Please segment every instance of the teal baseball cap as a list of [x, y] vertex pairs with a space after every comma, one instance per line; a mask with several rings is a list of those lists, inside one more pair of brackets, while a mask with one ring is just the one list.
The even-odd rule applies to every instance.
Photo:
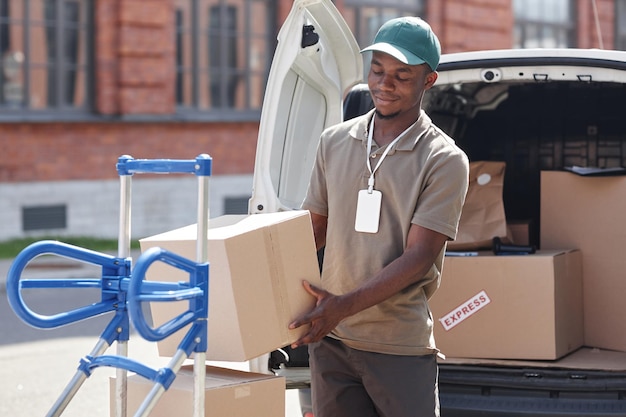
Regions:
[[419, 17], [407, 17], [409, 16], [392, 19], [383, 24], [377, 33], [372, 44], [360, 51], [362, 52], [371, 51], [378, 51], [386, 53], [392, 56], [402, 62], [409, 65], [418, 65], [427, 63], [433, 71], [437, 68], [440, 59], [441, 51], [440, 43], [429, 24]]

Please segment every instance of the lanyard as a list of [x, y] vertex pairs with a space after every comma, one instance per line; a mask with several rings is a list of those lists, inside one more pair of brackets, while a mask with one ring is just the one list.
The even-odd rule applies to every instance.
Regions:
[[370, 173], [370, 176], [368, 180], [368, 193], [371, 194], [373, 190], [374, 184], [374, 175], [377, 170], [380, 166], [393, 146], [408, 132], [415, 123], [410, 126], [393, 140], [392, 142], [387, 145], [383, 153], [372, 171], [370, 160], [371, 149], [373, 138], [374, 124], [374, 120], [375, 116], [372, 116], [368, 136], [366, 159], [367, 167]]

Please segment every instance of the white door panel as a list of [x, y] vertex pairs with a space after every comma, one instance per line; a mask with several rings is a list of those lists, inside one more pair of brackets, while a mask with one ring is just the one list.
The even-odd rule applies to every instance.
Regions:
[[342, 120], [343, 96], [348, 89], [362, 79], [362, 60], [357, 43], [345, 22], [332, 3], [327, 0], [296, 0], [278, 36], [278, 47], [272, 63], [263, 105], [257, 148], [253, 193], [250, 203], [250, 213], [269, 212], [298, 208], [304, 198], [320, 135], [324, 129]]

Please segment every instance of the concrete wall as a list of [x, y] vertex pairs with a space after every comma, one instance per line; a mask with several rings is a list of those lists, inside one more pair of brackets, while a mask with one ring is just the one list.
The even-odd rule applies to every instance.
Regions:
[[[119, 180], [101, 180], [43, 181], [23, 183], [0, 184], [0, 216], [3, 225], [0, 229], [0, 241], [25, 236], [84, 236], [117, 239], [119, 230], [120, 198], [120, 184]], [[143, 178], [139, 175], [135, 175], [132, 180], [131, 207], [131, 236], [135, 239], [152, 235], [197, 222], [197, 179], [194, 175], [178, 176], [166, 176], [159, 178]], [[210, 217], [216, 217], [225, 214], [224, 202], [228, 198], [250, 198], [252, 188], [252, 175], [225, 175], [210, 177]], [[24, 232], [22, 214], [24, 207], [54, 206], [65, 205], [67, 212], [67, 227], [62, 229], [51, 229]]]

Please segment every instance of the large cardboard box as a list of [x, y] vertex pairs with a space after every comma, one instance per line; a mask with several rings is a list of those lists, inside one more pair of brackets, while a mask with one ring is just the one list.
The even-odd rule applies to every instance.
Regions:
[[429, 302], [435, 322], [435, 342], [444, 355], [452, 357], [506, 359], [532, 359], [551, 360], [556, 359], [580, 347], [583, 343], [581, 257], [580, 251], [555, 250], [551, 251], [540, 251], [531, 255], [496, 256], [489, 252], [480, 252], [478, 256], [462, 257], [445, 257], [441, 286]]
[[[208, 341], [207, 359], [219, 361], [245, 361], [290, 344], [303, 334], [307, 328], [289, 330], [288, 326], [291, 321], [314, 307], [315, 299], [303, 289], [302, 281], [307, 280], [316, 285], [320, 285], [320, 276], [316, 250], [309, 211], [294, 211], [244, 216], [225, 216], [210, 220], [208, 237], [209, 285]], [[140, 240], [141, 250], [153, 247], [161, 247], [191, 259], [196, 259], [196, 224]], [[151, 310], [155, 328], [188, 309], [186, 302], [151, 303]], [[148, 280], [165, 281], [188, 281], [188, 274], [162, 262], [156, 262], [148, 269], [146, 276]], [[187, 329], [183, 329], [170, 337], [157, 343], [160, 356], [172, 356]]]
[[626, 351], [626, 323], [623, 306], [625, 301], [626, 287], [626, 228], [624, 224], [626, 217], [626, 176], [584, 177], [569, 172], [545, 171], [541, 174], [540, 242], [542, 248], [573, 247], [580, 249], [583, 258], [584, 314], [584, 345], [615, 350]]
[[[222, 368], [207, 366], [205, 384], [205, 402], [204, 415], [208, 417], [276, 417], [285, 415], [285, 378]], [[193, 367], [183, 367], [178, 373], [174, 381], [167, 391], [163, 394], [150, 414], [151, 417], [193, 417], [193, 392], [194, 388]], [[127, 411], [129, 416], [133, 416], [154, 385], [153, 382], [138, 375], [133, 374], [128, 377], [127, 390]], [[115, 377], [111, 377], [110, 382], [110, 413], [111, 417], [115, 416]]]

